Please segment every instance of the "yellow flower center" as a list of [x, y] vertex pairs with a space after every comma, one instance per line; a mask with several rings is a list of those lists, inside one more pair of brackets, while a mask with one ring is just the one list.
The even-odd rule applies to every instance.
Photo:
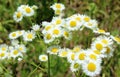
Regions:
[[79, 68], [79, 64], [77, 63], [75, 63], [74, 66], [75, 69]]
[[5, 55], [5, 53], [1, 53], [0, 56], [0, 57], [4, 57]]
[[56, 25], [62, 24], [61, 23], [61, 19], [57, 19], [59, 20], [56, 20]]
[[90, 20], [90, 18], [89, 17], [86, 17], [85, 16], [84, 21], [89, 22]]
[[59, 15], [61, 12], [61, 10], [55, 10], [55, 14]]
[[15, 49], [13, 52], [14, 55], [17, 55], [18, 53], [17, 49], [16, 51]]
[[69, 33], [66, 31], [64, 31], [64, 35], [67, 37], [69, 37]]
[[99, 31], [98, 29], [98, 32], [103, 33], [105, 33], [105, 30], [100, 29]]
[[46, 58], [45, 55], [44, 57], [43, 55], [42, 60], [44, 60], [45, 62]]
[[12, 33], [12, 37], [16, 37], [16, 33]]
[[87, 68], [90, 72], [94, 72], [96, 69], [96, 65], [95, 64], [91, 62], [92, 63], [88, 63]]
[[103, 49], [103, 45], [99, 43], [96, 44], [96, 49], [98, 50], [102, 50]]
[[25, 11], [28, 13], [32, 12], [31, 11], [31, 8], [30, 7], [26, 7]]
[[89, 57], [94, 60], [98, 59], [97, 58], [97, 56], [93, 54], [90, 54]]
[[18, 49], [21, 51], [24, 49], [21, 47]]
[[98, 55], [100, 55], [100, 51], [98, 50], [94, 50], [93, 52]]
[[120, 42], [120, 38], [116, 37], [114, 37], [115, 41]]
[[80, 50], [80, 48], [79, 47], [75, 47], [74, 49], [73, 47], [73, 52], [79, 52]]
[[57, 53], [58, 52], [58, 48], [53, 48], [50, 50], [54, 53]]
[[88, 23], [88, 26], [92, 26], [92, 23]]
[[45, 29], [47, 31], [51, 29], [51, 26], [46, 26]]
[[17, 18], [19, 18], [23, 15], [21, 14], [23, 13], [19, 12], [16, 14]]
[[76, 27], [77, 24], [76, 21], [71, 21], [70, 24], [71, 27]]
[[108, 42], [105, 38], [104, 40], [103, 38], [102, 43], [107, 44], [108, 44]]
[[79, 56], [79, 60], [84, 60], [86, 55], [84, 54], [86, 53], [80, 53]]
[[6, 49], [6, 47], [2, 47], [2, 51], [5, 51]]
[[68, 53], [65, 51], [64, 50], [61, 54], [61, 56], [66, 57]]
[[53, 32], [53, 34], [58, 35], [59, 34], [59, 30], [58, 29], [54, 29]]
[[59, 9], [61, 8], [61, 5], [60, 4], [56, 4], [56, 8]]
[[52, 38], [51, 34], [46, 34], [46, 39], [49, 40]]
[[106, 53], [109, 54], [110, 52], [110, 48], [108, 47], [106, 47]]
[[79, 21], [81, 21], [81, 18], [79, 17], [74, 18]]
[[74, 60], [75, 58], [75, 54], [73, 54], [75, 53], [71, 54], [71, 60]]
[[33, 34], [29, 33], [27, 36], [28, 39], [32, 39], [33, 38]]

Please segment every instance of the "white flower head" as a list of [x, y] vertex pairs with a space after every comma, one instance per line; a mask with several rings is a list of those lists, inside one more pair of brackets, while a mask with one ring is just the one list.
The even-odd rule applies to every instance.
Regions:
[[49, 7], [52, 8], [54, 10], [64, 10], [65, 8], [66, 7], [62, 4], [60, 3], [56, 3], [51, 6]]
[[35, 33], [32, 29], [31, 31], [28, 31], [24, 33], [23, 37], [24, 41], [32, 41], [36, 36], [35, 37]]
[[16, 32], [11, 32], [9, 35], [10, 40], [11, 39], [15, 39], [19, 37], [19, 34]]
[[46, 33], [44, 36], [44, 41], [45, 43], [49, 43], [53, 41], [55, 40], [53, 39], [55, 39], [51, 33]]
[[6, 52], [8, 49], [8, 45], [4, 44], [1, 44], [0, 47], [0, 52]]
[[77, 62], [72, 62], [70, 68], [72, 72], [75, 72], [79, 70], [80, 68], [80, 64]]
[[35, 31], [39, 31], [40, 29], [40, 25], [36, 24], [33, 26], [32, 25], [32, 29]]
[[48, 56], [43, 54], [41, 55], [39, 55], [39, 60], [45, 62], [48, 60]]
[[34, 15], [34, 11], [33, 8], [29, 7], [31, 6], [26, 5], [23, 10], [24, 17], [25, 16], [33, 16]]
[[53, 54], [57, 55], [60, 49], [60, 47], [58, 46], [52, 46], [47, 49], [47, 53]]
[[22, 20], [23, 18], [23, 13], [19, 11], [18, 11], [14, 13], [13, 18], [16, 22], [18, 22]]

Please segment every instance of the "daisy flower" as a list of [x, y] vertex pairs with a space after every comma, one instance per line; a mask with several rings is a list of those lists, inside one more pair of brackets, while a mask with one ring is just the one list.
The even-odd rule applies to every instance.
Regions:
[[89, 22], [91, 19], [89, 16], [85, 15], [84, 14], [82, 18], [84, 19], [82, 19], [84, 23]]
[[19, 44], [21, 45], [16, 45], [15, 48], [19, 50], [18, 51], [22, 52], [23, 53], [27, 52], [26, 51], [26, 48], [24, 44]]
[[81, 51], [81, 47], [79, 46], [75, 46], [72, 51], [76, 53]]
[[79, 24], [77, 20], [72, 19], [67, 21], [66, 20], [67, 29], [71, 31], [78, 30], [80, 28]]
[[61, 26], [65, 23], [64, 19], [63, 19], [60, 17], [53, 17], [51, 24], [52, 23], [56, 25], [54, 26]]
[[65, 48], [61, 49], [60, 49], [58, 53], [59, 56], [62, 57], [67, 57], [68, 53], [69, 53], [69, 49]]
[[53, 37], [58, 37], [62, 36], [62, 28], [58, 27], [54, 27], [56, 28], [52, 28], [49, 32], [52, 32]]
[[39, 60], [45, 62], [48, 60], [48, 56], [43, 54], [41, 55], [39, 55]]
[[23, 15], [22, 12], [18, 11], [14, 13], [13, 18], [16, 22], [18, 22], [22, 20], [23, 19]]
[[7, 58], [7, 52], [5, 51], [1, 51], [0, 54], [0, 59], [2, 59], [2, 60], [6, 58]]
[[23, 10], [24, 17], [25, 16], [33, 16], [34, 15], [34, 11], [30, 6], [26, 5]]
[[55, 40], [53, 39], [55, 39], [51, 33], [46, 33], [44, 36], [44, 41], [45, 43], [49, 43], [53, 41]]
[[76, 54], [72, 52], [68, 52], [67, 58], [68, 62], [72, 63], [73, 61], [74, 63], [75, 59]]
[[67, 30], [63, 30], [63, 37], [68, 40], [70, 40], [72, 37], [72, 33], [71, 32]]
[[11, 40], [11, 44], [14, 46], [18, 45], [19, 43], [19, 41], [17, 40]]
[[88, 22], [84, 23], [84, 26], [90, 29], [95, 30], [97, 29], [98, 24], [96, 20], [91, 20]]
[[116, 42], [118, 43], [116, 44], [120, 44], [120, 37], [115, 36], [117, 37], [115, 37], [111, 35], [110, 38], [111, 38]]
[[105, 57], [109, 57], [113, 56], [113, 54], [114, 48], [111, 46], [107, 46], [106, 49], [105, 54], [104, 52]]
[[70, 68], [72, 72], [75, 72], [79, 70], [80, 66], [80, 64], [76, 62], [72, 62]]
[[64, 10], [65, 8], [66, 7], [62, 4], [60, 3], [56, 3], [51, 6], [49, 7], [52, 8], [54, 10]]
[[28, 31], [24, 33], [23, 37], [24, 41], [32, 41], [35, 37], [35, 33], [32, 29], [31, 31]]
[[99, 74], [100, 74], [101, 68], [100, 64], [94, 61], [89, 61], [91, 62], [84, 62], [82, 65], [83, 72], [87, 75], [91, 77], [93, 77]]
[[78, 62], [80, 64], [84, 63], [84, 62], [86, 59], [86, 51], [84, 50], [81, 51], [76, 53], [75, 59], [76, 57], [76, 62]]
[[25, 31], [23, 30], [20, 30], [16, 31], [18, 35], [18, 36], [22, 36], [23, 35]]
[[110, 35], [110, 33], [109, 32], [105, 32], [105, 30], [101, 29], [96, 29], [98, 30], [93, 30], [93, 32], [99, 34]]
[[19, 37], [19, 36], [18, 32], [11, 32], [9, 35], [10, 40], [11, 39], [15, 39]]
[[32, 26], [32, 29], [35, 31], [39, 31], [40, 30], [40, 26], [38, 24], [34, 24], [36, 25]]
[[8, 45], [4, 44], [1, 44], [0, 47], [0, 51], [2, 52], [6, 52], [8, 49]]
[[20, 52], [19, 50], [14, 48], [15, 49], [10, 50], [11, 54], [11, 57], [15, 58], [14, 59], [19, 56], [23, 56]]
[[60, 47], [58, 46], [52, 46], [47, 49], [47, 53], [53, 54], [57, 55], [60, 49]]

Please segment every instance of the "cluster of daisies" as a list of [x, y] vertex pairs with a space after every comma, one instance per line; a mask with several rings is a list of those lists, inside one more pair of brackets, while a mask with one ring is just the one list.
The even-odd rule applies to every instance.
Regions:
[[33, 16], [35, 12], [33, 11], [38, 8], [38, 7], [34, 5], [33, 6], [23, 5], [22, 5], [18, 7], [16, 12], [14, 13], [13, 18], [16, 22], [18, 22], [22, 20], [24, 16], [27, 17]]
[[20, 44], [18, 40], [11, 40], [11, 45], [8, 46], [7, 44], [1, 44], [0, 47], [0, 60], [11, 59], [11, 58], [16, 59], [17, 57], [18, 61], [21, 61], [24, 53], [26, 53], [26, 48], [24, 44]]
[[31, 27], [33, 29], [31, 30], [26, 31], [24, 30], [20, 30], [12, 32], [9, 34], [9, 39], [14, 40], [20, 37], [23, 37], [23, 40], [26, 41], [33, 41], [31, 40], [35, 39], [36, 35], [36, 32], [40, 30], [40, 25], [36, 24]]
[[[91, 47], [86, 49], [82, 49], [81, 46], [76, 46], [72, 49], [66, 48], [62, 48], [59, 46], [51, 46], [47, 49], [47, 53], [57, 55], [61, 57], [65, 57], [70, 64], [71, 65], [70, 68], [72, 72], [75, 72], [81, 69], [87, 75], [92, 77], [100, 74], [101, 68], [102, 59], [104, 58], [111, 57], [115, 48], [115, 43], [120, 44], [120, 38], [110, 35], [110, 33], [105, 31], [106, 30], [100, 29], [98, 28], [98, 24], [96, 20], [92, 19], [88, 16], [87, 15], [75, 14], [67, 18], [63, 18], [60, 13], [65, 9], [64, 5], [59, 3], [56, 3], [50, 7], [56, 12], [54, 13], [59, 12], [59, 15], [53, 18], [51, 22], [45, 22], [47, 21], [42, 22], [42, 24], [43, 28], [44, 28], [42, 32], [44, 36], [44, 42], [48, 44], [52, 42], [57, 38], [63, 37], [68, 40], [70, 40], [72, 37], [72, 32], [78, 30], [82, 31], [85, 28], [91, 29], [93, 32], [94, 33], [101, 35], [99, 36], [92, 41]], [[47, 55], [40, 55], [39, 58], [42, 61], [47, 61], [48, 59]]]

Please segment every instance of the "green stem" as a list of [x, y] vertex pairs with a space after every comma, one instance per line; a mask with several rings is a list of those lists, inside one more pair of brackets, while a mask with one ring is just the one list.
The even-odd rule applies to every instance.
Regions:
[[48, 52], [48, 77], [50, 77], [50, 56]]

